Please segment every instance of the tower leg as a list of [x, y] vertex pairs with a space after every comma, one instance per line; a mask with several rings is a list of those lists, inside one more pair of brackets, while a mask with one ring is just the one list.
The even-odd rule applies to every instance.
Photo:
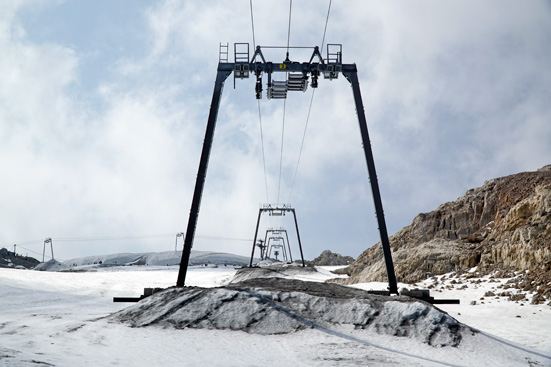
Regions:
[[290, 244], [287, 231], [285, 229], [285, 234], [287, 242], [287, 243], [289, 254], [291, 264], [293, 262], [293, 258], [292, 257]]
[[374, 162], [373, 155], [371, 148], [364, 109], [356, 70], [343, 70], [343, 75], [348, 79], [352, 86], [357, 114], [359, 123], [364, 151], [368, 169], [371, 186], [378, 224], [389, 283], [389, 290], [391, 294], [398, 294], [397, 284], [388, 236], [382, 203]]
[[303, 267], [305, 267], [305, 262], [304, 258], [303, 253], [300, 236], [298, 226], [295, 210], [294, 209], [290, 210], [292, 211], [294, 218], [294, 219], [299, 246]]
[[[184, 287], [185, 281], [191, 249], [193, 244], [196, 227], [206, 175], [213, 139], [216, 123], [224, 82], [231, 73], [233, 69], [223, 67], [219, 63], [213, 94], [205, 135], [194, 191], [187, 228], [185, 235], [184, 245], [177, 282], [177, 287]], [[224, 64], [228, 66], [233, 64]]]
[[[262, 211], [262, 209], [259, 209], [259, 212], [256, 227], [254, 239], [253, 238], [252, 250], [249, 267], [252, 267], [256, 243], [258, 231], [260, 219]], [[263, 257], [264, 253], [261, 247], [261, 260], [265, 260], [264, 259]]]

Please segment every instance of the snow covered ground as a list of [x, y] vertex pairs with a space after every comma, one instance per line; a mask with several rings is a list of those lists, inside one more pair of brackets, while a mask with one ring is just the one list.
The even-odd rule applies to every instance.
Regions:
[[[551, 329], [551, 306], [542, 304], [533, 306], [529, 301], [510, 301], [505, 297], [485, 297], [486, 293], [490, 291], [498, 294], [502, 292], [498, 287], [507, 283], [508, 279], [496, 279], [494, 283], [490, 283], [490, 277], [466, 279], [462, 276], [462, 284], [450, 284], [451, 278], [441, 282], [442, 276], [438, 276], [439, 286], [431, 288], [431, 295], [437, 299], [460, 299], [460, 305], [448, 304], [435, 305], [440, 309], [445, 311], [459, 321], [498, 338], [542, 352], [547, 355], [551, 355], [551, 333], [546, 332]], [[374, 282], [353, 285], [351, 286], [367, 290], [384, 288], [387, 284]], [[416, 284], [421, 289], [427, 289], [430, 285], [434, 284], [434, 280], [430, 279]], [[400, 284], [399, 287], [415, 288], [410, 285]], [[518, 291], [509, 289], [514, 293]], [[527, 299], [532, 299], [530, 294]], [[472, 305], [473, 300], [477, 303]]]
[[[461, 305], [442, 305], [438, 306], [458, 320], [482, 331], [481, 337], [466, 338], [458, 348], [434, 348], [412, 339], [370, 333], [344, 325], [330, 329], [316, 328], [283, 335], [260, 335], [227, 330], [189, 329], [180, 330], [158, 327], [133, 328], [109, 320], [105, 317], [130, 305], [112, 302], [113, 296], [139, 296], [145, 287], [168, 287], [175, 284], [178, 266], [133, 266], [127, 267], [99, 268], [88, 272], [47, 272], [7, 269], [0, 270], [0, 366], [72, 366], [77, 365], [162, 366], [245, 366], [274, 365], [315, 366], [348, 366], [353, 365], [392, 366], [396, 365], [419, 366], [551, 366], [551, 307], [544, 305], [530, 305], [528, 301], [517, 303], [494, 297], [486, 298], [484, 294], [500, 285], [489, 280], [464, 279], [463, 284], [451, 286], [449, 278], [435, 286], [432, 279], [425, 286], [433, 285], [432, 295], [438, 298], [461, 298]], [[209, 287], [227, 284], [236, 271], [230, 266], [208, 267], [192, 266], [188, 272], [187, 285]], [[302, 280], [319, 281], [333, 277], [328, 268], [321, 268], [319, 273], [291, 276]], [[362, 284], [356, 286], [365, 289], [383, 289], [385, 284]]]

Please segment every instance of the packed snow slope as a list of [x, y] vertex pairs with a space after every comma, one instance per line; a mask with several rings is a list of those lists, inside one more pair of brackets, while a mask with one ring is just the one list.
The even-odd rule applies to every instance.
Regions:
[[[515, 303], [504, 299], [480, 300], [480, 296], [498, 284], [486, 282], [468, 283], [454, 288], [451, 275], [440, 279], [437, 287], [443, 286], [443, 298], [461, 298], [461, 305], [441, 305], [451, 317], [480, 329], [479, 334], [463, 333], [458, 347], [434, 347], [412, 333], [407, 336], [396, 336], [372, 329], [376, 319], [366, 329], [350, 324], [338, 324], [328, 321], [292, 333], [263, 335], [232, 330], [163, 327], [159, 324], [132, 328], [109, 317], [127, 308], [130, 304], [112, 303], [113, 296], [139, 296], [145, 287], [170, 287], [176, 282], [178, 266], [153, 266], [98, 267], [88, 272], [47, 272], [9, 269], [0, 269], [0, 365], [11, 366], [142, 366], [171, 365], [186, 366], [257, 366], [261, 365], [328, 366], [551, 366], [551, 309], [545, 306]], [[209, 267], [191, 266], [186, 277], [187, 286], [205, 288], [229, 285], [236, 271], [232, 266]], [[335, 268], [317, 267], [315, 273], [292, 274], [284, 268], [279, 272], [289, 278], [321, 282], [334, 276], [328, 271]], [[315, 294], [303, 293], [310, 310], [316, 310]], [[385, 283], [357, 284], [363, 289], [384, 289]], [[479, 300], [475, 307], [468, 304], [472, 299]], [[380, 313], [376, 318], [379, 322], [387, 318]], [[302, 293], [295, 286], [290, 293]], [[265, 307], [263, 303], [252, 303], [256, 307]], [[263, 292], [274, 292], [265, 285]], [[250, 315], [245, 307], [241, 313]], [[346, 304], [347, 300], [334, 300]], [[250, 302], [255, 298], [245, 297]]]

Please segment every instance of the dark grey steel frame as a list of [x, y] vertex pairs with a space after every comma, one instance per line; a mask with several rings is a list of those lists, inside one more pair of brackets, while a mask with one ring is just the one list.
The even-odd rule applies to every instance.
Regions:
[[[281, 248], [283, 257], [282, 256], [283, 261], [289, 261], [289, 259], [287, 255], [288, 249], [285, 248], [286, 245], [284, 237], [269, 237], [268, 240], [268, 251], [266, 255], [266, 260], [271, 255], [272, 251], [272, 249], [276, 255], [276, 260], [278, 260], [277, 257], [277, 250], [274, 250], [276, 248]], [[278, 242], [282, 240], [283, 244], [276, 244], [272, 243], [270, 246], [270, 242], [273, 240], [274, 242], [278, 241]]]
[[[267, 229], [265, 235], [264, 243], [266, 244], [266, 248], [269, 249], [269, 243], [270, 239], [277, 239], [282, 240], [285, 244], [286, 239], [289, 255], [289, 257], [291, 262], [293, 261], [292, 256], [290, 244], [288, 235], [287, 230], [283, 229]], [[278, 232], [284, 233], [286, 237], [274, 237]], [[266, 253], [264, 258], [261, 253], [261, 259], [263, 260], [267, 259], [268, 255]], [[268, 236], [269, 234], [273, 234], [269, 237]]]
[[[290, 212], [293, 214], [295, 226], [301, 257], [303, 267], [305, 267], [305, 262], [303, 254], [302, 246], [301, 241], [295, 209], [287, 206], [276, 206], [274, 207], [270, 206], [259, 208], [259, 212], [256, 226], [255, 233], [249, 267], [253, 267], [253, 261], [255, 250], [255, 246], [258, 234], [259, 226], [261, 217], [264, 212], [272, 213], [275, 212]], [[287, 239], [288, 245], [289, 245], [288, 237]], [[289, 249], [290, 252], [290, 246]]]
[[[356, 64], [348, 64], [324, 62], [316, 46], [309, 62], [300, 63], [287, 60], [282, 63], [265, 62], [259, 45], [250, 63], [239, 62], [231, 63], [219, 61], [213, 94], [197, 176], [184, 243], [184, 247], [177, 282], [178, 287], [184, 287], [190, 254], [194, 239], [197, 221], [212, 144], [221, 97], [225, 81], [231, 73], [246, 70], [256, 74], [257, 80], [262, 73], [267, 73], [269, 82], [273, 72], [302, 72], [305, 76], [309, 74], [317, 76], [321, 73], [342, 72], [346, 79], [351, 83], [362, 140], [370, 181], [376, 213], [389, 284], [388, 290], [392, 294], [398, 294], [397, 284], [394, 269], [382, 203], [373, 157], [357, 73]], [[317, 55], [319, 62], [312, 62]]]

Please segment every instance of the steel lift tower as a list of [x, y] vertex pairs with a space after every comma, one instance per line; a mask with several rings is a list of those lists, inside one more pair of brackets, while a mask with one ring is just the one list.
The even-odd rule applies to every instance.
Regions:
[[[318, 47], [310, 47], [314, 50], [309, 61], [300, 63], [289, 60], [288, 53], [285, 61], [278, 63], [266, 61], [261, 49], [274, 48], [257, 46], [252, 58], [249, 60], [249, 43], [235, 43], [234, 48], [234, 63], [228, 62], [228, 45], [221, 45], [219, 61], [212, 99], [196, 181], [184, 243], [184, 247], [176, 286], [184, 287], [190, 254], [193, 243], [206, 174], [216, 123], [224, 82], [233, 72], [234, 80], [249, 78], [252, 73], [256, 78], [256, 98], [261, 99], [263, 90], [262, 76], [267, 75], [267, 98], [281, 99], [286, 98], [288, 92], [299, 91], [306, 91], [309, 79], [312, 88], [317, 88], [319, 75], [323, 75], [324, 79], [337, 79], [340, 73], [351, 83], [368, 172], [372, 191], [378, 225], [388, 278], [389, 285], [388, 290], [390, 294], [398, 294], [397, 283], [394, 270], [381, 198], [367, 126], [357, 73], [356, 64], [342, 64], [342, 46], [337, 44], [327, 44], [327, 57], [323, 59]], [[285, 80], [273, 80], [276, 74], [282, 75]], [[275, 47], [288, 49], [287, 47]]]
[[[292, 213], [294, 218], [295, 228], [303, 267], [306, 266], [303, 254], [301, 240], [296, 215], [295, 209], [288, 205], [277, 205], [273, 206], [269, 204], [265, 204], [259, 210], [255, 233], [253, 241], [252, 251], [250, 260], [249, 267], [253, 267], [253, 261], [256, 247], [260, 247], [261, 259], [262, 260], [267, 260], [269, 253], [269, 243], [270, 241], [268, 237], [269, 233], [271, 239], [278, 239], [283, 242], [287, 241], [289, 256], [291, 262], [293, 261], [291, 251], [288, 235], [286, 230], [282, 228], [278, 229], [267, 229], [264, 241], [262, 241], [260, 246], [257, 244], [257, 240], [260, 221], [263, 213], [267, 213], [271, 216], [283, 216], [288, 212]], [[285, 238], [281, 236], [285, 233]], [[284, 248], [284, 255], [286, 252]]]

